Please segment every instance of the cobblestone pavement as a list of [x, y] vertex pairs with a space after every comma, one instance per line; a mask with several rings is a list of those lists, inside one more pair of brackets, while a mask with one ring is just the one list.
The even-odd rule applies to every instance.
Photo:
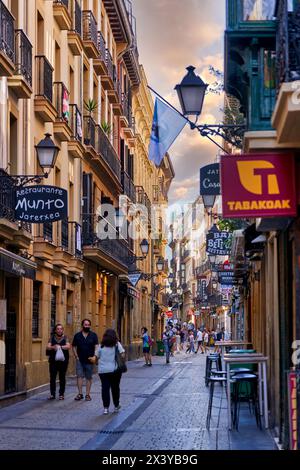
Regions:
[[215, 389], [215, 397], [210, 432], [205, 429], [208, 400], [208, 390], [204, 384], [205, 356], [180, 353], [171, 358], [171, 364], [167, 365], [164, 357], [153, 357], [153, 368], [143, 367], [143, 359], [130, 362], [128, 372], [124, 374], [121, 383], [121, 412], [104, 416], [101, 399], [101, 387], [97, 375], [94, 379], [91, 402], [75, 402], [74, 397], [77, 393], [75, 378], [68, 378], [65, 401], [46, 401], [48, 392], [40, 393], [19, 403], [0, 409], [0, 449], [33, 449], [57, 449], [86, 450], [90, 449], [109, 450], [190, 450], [275, 449], [274, 441], [268, 433], [257, 428], [247, 409], [242, 411], [239, 432], [228, 432], [225, 390], [217, 385]]

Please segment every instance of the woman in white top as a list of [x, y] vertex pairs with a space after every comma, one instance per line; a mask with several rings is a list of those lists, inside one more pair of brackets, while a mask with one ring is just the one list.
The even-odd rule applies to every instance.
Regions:
[[120, 399], [120, 382], [122, 373], [117, 370], [116, 353], [116, 347], [120, 354], [125, 356], [125, 351], [118, 339], [116, 333], [113, 329], [107, 329], [104, 334], [99, 348], [97, 352], [98, 362], [98, 371], [102, 386], [102, 398], [104, 409], [104, 414], [109, 414], [110, 396], [110, 390], [111, 388], [113, 402], [115, 407], [115, 412], [119, 411], [120, 407], [119, 401]]

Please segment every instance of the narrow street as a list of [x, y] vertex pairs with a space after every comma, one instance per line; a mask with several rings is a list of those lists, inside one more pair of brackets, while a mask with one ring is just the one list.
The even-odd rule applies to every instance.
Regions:
[[262, 450], [275, 450], [276, 446], [269, 432], [259, 430], [256, 426], [254, 417], [249, 415], [247, 404], [241, 414], [239, 431], [227, 432], [227, 421], [225, 390], [216, 385], [215, 398], [210, 430], [206, 430], [206, 417], [208, 401], [208, 391], [204, 383], [205, 355], [180, 353], [171, 358], [171, 365], [166, 365], [164, 357], [153, 357], [153, 368], [144, 367], [142, 359], [128, 363], [129, 369], [123, 376], [121, 383], [121, 411], [117, 414], [111, 413], [107, 416], [103, 416], [100, 383], [97, 376], [94, 377], [91, 402], [75, 402], [74, 397], [77, 392], [75, 378], [68, 378], [65, 401], [47, 401], [48, 390], [23, 401], [0, 410], [0, 447], [4, 450], [128, 450], [237, 450], [241, 449]]

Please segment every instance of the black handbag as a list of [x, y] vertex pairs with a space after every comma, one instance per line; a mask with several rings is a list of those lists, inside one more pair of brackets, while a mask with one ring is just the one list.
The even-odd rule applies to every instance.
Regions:
[[117, 364], [117, 371], [123, 373], [127, 372], [127, 367], [126, 362], [124, 356], [123, 358], [119, 351], [118, 346], [116, 346], [115, 349], [115, 360]]

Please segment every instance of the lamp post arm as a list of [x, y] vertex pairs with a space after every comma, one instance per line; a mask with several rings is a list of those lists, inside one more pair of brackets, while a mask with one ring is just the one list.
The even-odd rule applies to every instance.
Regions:
[[4, 173], [0, 172], [0, 178], [5, 178], [11, 182], [13, 187], [18, 188], [20, 188], [34, 182], [36, 183], [40, 183], [43, 178], [47, 178], [48, 174], [47, 173], [40, 175], [13, 175], [6, 173]]

